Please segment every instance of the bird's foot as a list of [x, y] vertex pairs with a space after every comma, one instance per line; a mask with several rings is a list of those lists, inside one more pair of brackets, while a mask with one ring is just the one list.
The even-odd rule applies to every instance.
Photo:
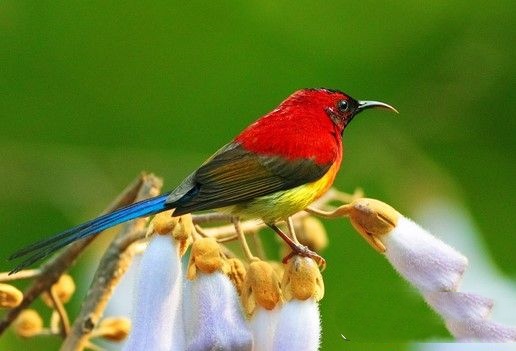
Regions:
[[326, 262], [323, 257], [311, 250], [306, 246], [303, 245], [296, 241], [294, 241], [281, 230], [277, 225], [273, 224], [267, 224], [272, 229], [284, 240], [287, 245], [291, 248], [292, 252], [282, 259], [282, 261], [285, 265], [293, 256], [300, 255], [298, 256], [308, 257], [314, 260], [323, 271], [326, 266]]
[[315, 252], [311, 250], [306, 246], [299, 244], [295, 244], [297, 245], [290, 245], [292, 252], [283, 258], [282, 261], [285, 264], [293, 257], [297, 255], [305, 257], [308, 257], [314, 260], [322, 270], [324, 270], [326, 266], [326, 262], [324, 258]]

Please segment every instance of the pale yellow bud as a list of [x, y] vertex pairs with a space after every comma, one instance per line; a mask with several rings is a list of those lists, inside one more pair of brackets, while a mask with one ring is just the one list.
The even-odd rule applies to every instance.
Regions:
[[305, 300], [309, 298], [314, 298], [317, 302], [324, 297], [324, 285], [322, 277], [317, 264], [313, 259], [307, 257], [297, 256], [293, 256], [287, 264], [282, 282], [282, 290], [285, 298], [288, 302], [292, 299]]
[[17, 306], [22, 302], [23, 298], [23, 293], [15, 287], [11, 285], [7, 284], [0, 284], [0, 308], [13, 308]]
[[179, 217], [177, 225], [173, 228], [172, 233], [175, 239], [178, 240], [184, 240], [189, 238], [192, 234], [194, 226], [192, 221], [192, 217], [190, 214], [186, 214]]
[[241, 295], [242, 293], [245, 278], [246, 274], [246, 269], [244, 265], [240, 259], [236, 258], [227, 259], [228, 267], [228, 272], [227, 274], [237, 290], [238, 294]]
[[280, 301], [281, 303], [281, 295], [280, 282], [272, 266], [268, 262], [262, 261], [254, 261], [250, 263], [244, 283], [244, 288], [242, 294], [242, 302], [247, 313], [249, 314], [253, 314], [256, 308], [260, 306], [268, 310], [273, 310]]
[[393, 208], [385, 203], [374, 199], [363, 198], [353, 201], [350, 205], [349, 212], [348, 214], [354, 227], [374, 248], [380, 252], [385, 252], [385, 245], [377, 238], [392, 231], [396, 226], [401, 215]]
[[[67, 303], [70, 299], [75, 291], [75, 284], [71, 276], [67, 274], [63, 274], [55, 284], [51, 288], [55, 293], [58, 299], [63, 303]], [[41, 296], [46, 305], [53, 308], [53, 303], [51, 298], [48, 293], [41, 294]]]
[[179, 252], [182, 257], [192, 242], [192, 234], [194, 229], [194, 225], [192, 220], [192, 216], [190, 214], [186, 214], [179, 217], [177, 224], [172, 230], [172, 234], [174, 238], [179, 244]]
[[121, 341], [127, 338], [130, 332], [131, 328], [131, 322], [128, 318], [122, 317], [107, 317], [102, 320], [97, 328], [92, 335], [96, 336], [101, 337], [107, 340], [114, 341]]
[[42, 331], [43, 325], [43, 321], [39, 314], [35, 310], [31, 309], [27, 309], [22, 311], [13, 324], [14, 329], [16, 334], [22, 337], [27, 338], [31, 337], [38, 334]]
[[171, 211], [166, 211], [159, 213], [155, 215], [151, 222], [152, 227], [155, 232], [162, 235], [171, 233], [174, 228], [178, 222], [179, 217], [172, 217], [173, 210], [169, 210]]
[[316, 218], [308, 216], [295, 221], [295, 230], [296, 236], [300, 243], [306, 246], [313, 251], [319, 252], [325, 248], [328, 244], [327, 233], [321, 221]]
[[180, 256], [183, 256], [191, 243], [193, 230], [194, 226], [192, 220], [192, 216], [188, 214], [177, 217], [172, 217], [174, 210], [160, 212], [154, 217], [149, 227], [149, 232], [155, 232], [161, 235], [167, 235], [171, 234], [178, 243]]
[[195, 279], [197, 275], [197, 269], [205, 273], [212, 273], [218, 270], [225, 272], [227, 272], [227, 264], [224, 259], [218, 243], [214, 238], [202, 238], [195, 241], [192, 246], [188, 268], [187, 277], [191, 280]]

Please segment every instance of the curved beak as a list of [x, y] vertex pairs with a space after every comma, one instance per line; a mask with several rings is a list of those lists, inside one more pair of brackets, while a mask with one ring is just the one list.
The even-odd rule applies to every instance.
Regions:
[[373, 108], [381, 108], [390, 110], [398, 114], [399, 112], [393, 107], [392, 106], [382, 102], [374, 101], [358, 101], [359, 105], [357, 109], [357, 113], [358, 113], [366, 109]]

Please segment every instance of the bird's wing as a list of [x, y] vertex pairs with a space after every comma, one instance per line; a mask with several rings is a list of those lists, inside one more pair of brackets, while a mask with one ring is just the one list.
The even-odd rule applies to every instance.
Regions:
[[172, 192], [167, 200], [167, 204], [173, 205], [176, 209], [174, 214], [178, 215], [195, 211], [219, 208], [247, 201], [257, 197], [268, 195], [278, 191], [285, 190], [319, 179], [327, 172], [331, 164], [320, 165], [309, 159], [287, 160], [281, 157], [258, 155], [246, 150], [239, 143], [233, 142], [223, 147], [202, 165], [197, 171], [192, 174]]

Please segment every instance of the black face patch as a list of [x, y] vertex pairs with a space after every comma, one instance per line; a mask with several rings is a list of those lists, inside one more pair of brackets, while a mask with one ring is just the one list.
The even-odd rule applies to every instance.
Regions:
[[325, 111], [328, 116], [336, 126], [342, 126], [343, 122], [341, 117], [335, 112], [333, 108], [326, 108]]

